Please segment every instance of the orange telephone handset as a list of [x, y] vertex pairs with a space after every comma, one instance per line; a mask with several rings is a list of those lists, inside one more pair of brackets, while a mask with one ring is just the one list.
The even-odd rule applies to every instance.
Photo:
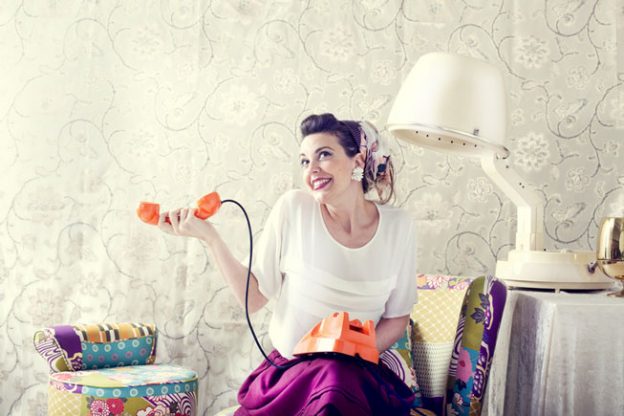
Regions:
[[[217, 192], [213, 192], [204, 196], [197, 201], [198, 208], [194, 211], [195, 216], [203, 220], [204, 220], [215, 214], [221, 206], [221, 199]], [[157, 225], [159, 220], [160, 212], [160, 204], [149, 202], [140, 202], [139, 206], [136, 211], [139, 218], [144, 222], [148, 224]], [[170, 219], [165, 217], [165, 222], [170, 223]]]
[[377, 364], [379, 361], [379, 352], [376, 346], [375, 326], [372, 320], [366, 320], [363, 325], [358, 319], [349, 321], [349, 314], [346, 312], [335, 312], [324, 319], [310, 330], [299, 342], [295, 348], [293, 354], [296, 355], [304, 355], [323, 352], [328, 353], [340, 353], [355, 357], [358, 356], [367, 361]]

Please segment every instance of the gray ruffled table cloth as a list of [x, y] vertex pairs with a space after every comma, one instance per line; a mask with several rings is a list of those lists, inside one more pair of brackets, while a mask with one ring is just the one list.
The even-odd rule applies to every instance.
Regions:
[[606, 292], [584, 293], [560, 293], [518, 290], [511, 290], [509, 294], [493, 362], [483, 414], [492, 415], [624, 415], [624, 298], [607, 297]]

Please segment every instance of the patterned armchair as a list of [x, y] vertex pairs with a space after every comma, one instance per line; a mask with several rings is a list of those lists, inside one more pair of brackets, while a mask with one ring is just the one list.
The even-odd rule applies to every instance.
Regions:
[[[411, 321], [404, 336], [380, 356], [381, 360], [404, 380], [417, 395], [410, 415], [433, 416], [478, 416], [481, 412], [482, 399], [485, 392], [492, 357], [506, 299], [506, 286], [491, 276], [474, 279], [441, 275], [431, 275], [419, 274], [417, 278], [419, 291], [418, 300], [411, 314]], [[216, 416], [231, 416], [239, 406], [234, 406], [219, 412]]]
[[57, 325], [37, 331], [34, 336], [35, 348], [50, 366], [48, 389], [48, 416], [194, 416], [197, 412], [197, 375], [194, 371], [171, 365], [154, 364], [156, 351], [157, 331], [153, 324], [119, 323], [115, 324], [73, 325]]

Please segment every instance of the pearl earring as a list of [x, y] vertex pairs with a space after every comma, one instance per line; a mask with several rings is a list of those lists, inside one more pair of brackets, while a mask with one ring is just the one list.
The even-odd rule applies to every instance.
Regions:
[[356, 181], [362, 181], [364, 172], [362, 167], [361, 167], [358, 166], [353, 169], [351, 178]]

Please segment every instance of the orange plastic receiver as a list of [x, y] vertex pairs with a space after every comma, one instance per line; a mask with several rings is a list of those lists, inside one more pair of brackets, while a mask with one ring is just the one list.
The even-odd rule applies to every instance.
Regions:
[[[215, 214], [221, 206], [221, 199], [217, 192], [213, 192], [204, 196], [197, 201], [198, 208], [194, 211], [195, 216], [203, 220], [204, 220]], [[160, 207], [159, 203], [145, 202], [140, 202], [139, 206], [136, 211], [139, 218], [145, 223], [154, 225], [158, 224]], [[169, 217], [166, 217], [164, 221], [170, 223]]]
[[368, 320], [363, 324], [358, 320], [353, 320], [349, 321], [349, 314], [346, 312], [336, 312], [325, 318], [319, 323], [301, 339], [294, 350], [294, 355], [304, 355], [322, 352], [331, 353], [339, 353], [361, 358], [367, 361], [377, 364], [379, 360], [379, 353], [376, 347], [376, 337], [374, 324], [372, 320]]

